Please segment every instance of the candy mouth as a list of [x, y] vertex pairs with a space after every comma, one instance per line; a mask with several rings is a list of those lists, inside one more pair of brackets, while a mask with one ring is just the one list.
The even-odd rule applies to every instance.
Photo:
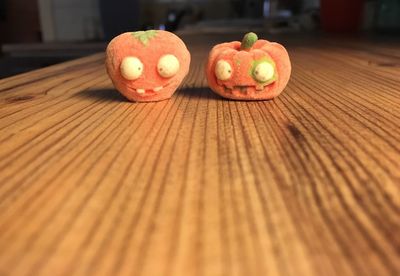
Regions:
[[139, 94], [143, 95], [148, 94], [152, 94], [160, 92], [164, 87], [163, 86], [159, 86], [157, 87], [156, 87], [152, 89], [147, 89], [139, 88], [135, 89], [135, 93], [136, 92]]
[[265, 85], [260, 85], [252, 86], [254, 85], [244, 86], [234, 86], [230, 87], [223, 85], [222, 86], [222, 87], [226, 93], [228, 93], [236, 95], [252, 95], [267, 92], [269, 89], [269, 84]]
[[160, 92], [165, 88], [168, 86], [166, 85], [162, 86], [158, 86], [154, 88], [137, 88], [131, 87], [129, 88], [138, 94], [142, 96], [150, 96], [156, 94]]

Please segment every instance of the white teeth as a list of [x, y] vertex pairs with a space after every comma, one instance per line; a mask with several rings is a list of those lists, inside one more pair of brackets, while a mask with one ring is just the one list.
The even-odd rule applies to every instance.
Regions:
[[[164, 87], [162, 86], [157, 86], [159, 87], [154, 87], [156, 88], [152, 89], [154, 92], [158, 92], [162, 90]], [[136, 92], [140, 94], [144, 94], [146, 93], [146, 89], [136, 89]]]
[[152, 90], [156, 92], [157, 92], [163, 89], [163, 86], [158, 86], [160, 87], [156, 87]]

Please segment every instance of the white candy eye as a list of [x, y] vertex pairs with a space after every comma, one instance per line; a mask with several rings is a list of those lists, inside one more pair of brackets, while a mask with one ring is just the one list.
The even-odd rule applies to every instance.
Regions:
[[231, 78], [233, 71], [231, 66], [227, 61], [223, 60], [219, 60], [216, 65], [215, 68], [215, 74], [218, 79], [223, 81], [228, 79]]
[[125, 57], [122, 61], [120, 68], [122, 76], [126, 79], [129, 80], [135, 80], [141, 76], [144, 68], [143, 64], [138, 58], [134, 57]]
[[161, 57], [158, 62], [157, 68], [158, 72], [161, 76], [165, 78], [169, 78], [173, 76], [179, 71], [180, 65], [179, 61], [174, 55], [168, 54]]
[[256, 66], [253, 72], [253, 74], [256, 80], [260, 82], [266, 82], [274, 77], [274, 68], [272, 64], [268, 62], [262, 62]]

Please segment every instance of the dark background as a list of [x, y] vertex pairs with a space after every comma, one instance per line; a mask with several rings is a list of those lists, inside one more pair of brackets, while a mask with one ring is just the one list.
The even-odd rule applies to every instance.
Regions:
[[0, 78], [31, 70], [103, 50], [107, 41], [121, 32], [148, 29], [164, 29], [183, 34], [230, 32], [260, 31], [273, 34], [307, 34], [344, 33], [354, 35], [379, 35], [400, 37], [400, 0], [0, 0]]

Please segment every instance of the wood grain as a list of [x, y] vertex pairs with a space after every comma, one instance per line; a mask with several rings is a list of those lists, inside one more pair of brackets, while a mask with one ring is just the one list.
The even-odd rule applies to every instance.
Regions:
[[315, 38], [305, 41], [293, 39], [287, 43], [293, 66], [293, 74], [286, 91], [275, 100], [255, 102], [228, 101], [216, 96], [207, 88], [203, 71], [203, 64], [211, 44], [229, 38], [218, 36], [187, 36], [186, 40], [193, 56], [190, 74], [172, 99], [156, 103], [129, 103], [115, 91], [105, 73], [102, 53], [5, 79], [0, 81], [0, 275], [321, 275], [400, 275], [400, 84], [400, 43], [382, 43], [367, 40]]

